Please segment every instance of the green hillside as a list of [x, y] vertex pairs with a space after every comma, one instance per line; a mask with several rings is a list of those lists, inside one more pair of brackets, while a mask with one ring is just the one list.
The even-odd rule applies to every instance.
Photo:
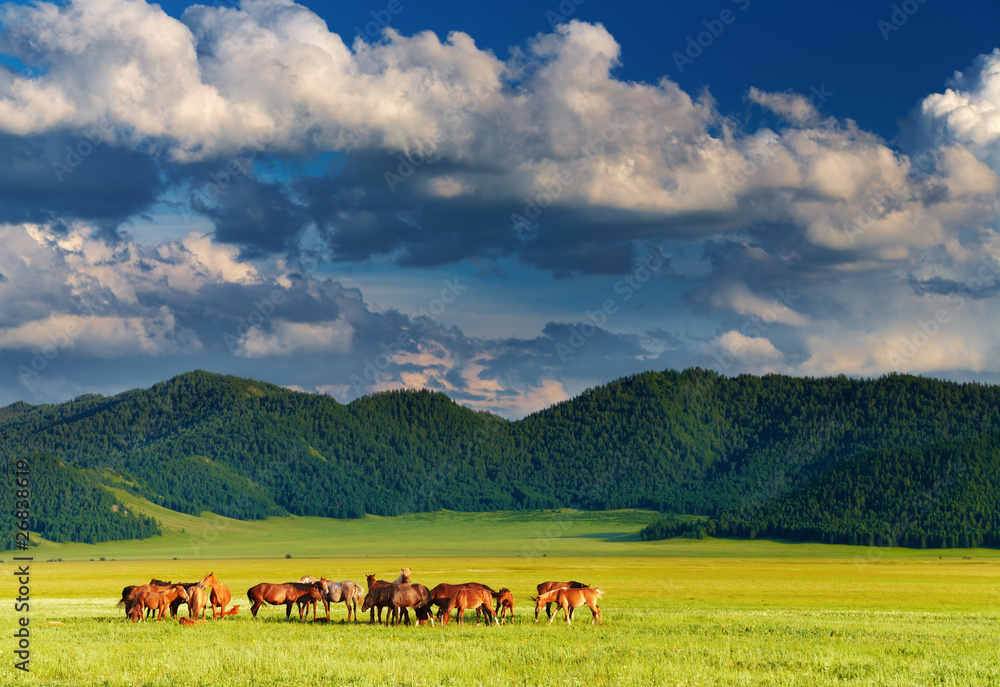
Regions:
[[[924, 448], [949, 442], [975, 442], [1000, 432], [1000, 387], [893, 375], [867, 381], [846, 378], [802, 379], [774, 375], [727, 378], [702, 369], [645, 373], [620, 379], [516, 422], [461, 407], [442, 394], [425, 391], [398, 391], [375, 394], [344, 405], [329, 397], [290, 391], [270, 384], [199, 371], [111, 397], [89, 395], [64, 404], [35, 406], [19, 403], [0, 410], [0, 456], [8, 462], [29, 453], [46, 453], [92, 482], [118, 488], [172, 510], [193, 515], [206, 511], [242, 521], [286, 515], [346, 518], [434, 511], [506, 511], [565, 507], [592, 510], [635, 508], [708, 516], [743, 536], [805, 536], [851, 542], [856, 528], [785, 527], [777, 509], [813, 486], [816, 499], [826, 498], [822, 478], [843, 480], [843, 470], [855, 475], [873, 456], [889, 450], [918, 495], [938, 480], [942, 462], [922, 460]], [[992, 504], [992, 482], [979, 482], [972, 498]], [[963, 541], [956, 524], [941, 541], [956, 546]], [[68, 526], [51, 530], [52, 537], [76, 537]], [[819, 510], [834, 519], [848, 517], [831, 508]]]
[[[90, 476], [79, 470], [61, 463], [57, 458], [41, 453], [22, 455], [21, 467], [17, 468], [14, 461], [4, 461], [0, 470], [4, 484], [12, 486], [0, 491], [0, 507], [4, 516], [4, 527], [0, 536], [0, 549], [15, 549], [15, 513], [30, 512], [31, 531], [55, 542], [75, 542], [94, 543], [99, 541], [124, 540], [150, 537], [162, 533], [154, 519], [132, 511], [107, 488], [94, 482]], [[27, 473], [28, 487], [24, 489], [14, 489], [16, 472]]]

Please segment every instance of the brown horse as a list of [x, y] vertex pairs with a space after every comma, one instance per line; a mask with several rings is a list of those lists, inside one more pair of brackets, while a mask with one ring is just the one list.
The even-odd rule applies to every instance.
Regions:
[[[438, 618], [442, 618], [446, 607], [453, 596], [459, 591], [466, 589], [470, 589], [485, 590], [493, 594], [493, 590], [487, 586], [480, 583], [469, 582], [471, 583], [451, 584], [443, 583], [438, 585], [431, 590], [431, 603], [438, 607]], [[477, 620], [479, 615], [477, 611]]]
[[199, 583], [199, 585], [210, 588], [211, 592], [209, 598], [213, 613], [213, 619], [215, 619], [218, 612], [218, 619], [223, 619], [226, 615], [225, 608], [231, 601], [231, 593], [228, 587], [215, 578], [213, 573], [208, 573]]
[[509, 612], [510, 621], [513, 622], [513, 609], [514, 601], [512, 593], [508, 588], [502, 588], [493, 596], [497, 601], [495, 611], [501, 624], [503, 624], [505, 614]]
[[[272, 605], [286, 605], [286, 620], [290, 618], [292, 606], [302, 597], [307, 596], [311, 598], [313, 602], [322, 601], [322, 582], [309, 584], [291, 583], [278, 584], [262, 583], [248, 589], [247, 596], [251, 603], [251, 611], [255, 619], [259, 609], [265, 602]], [[303, 620], [303, 614], [300, 608], [300, 620]], [[315, 604], [314, 606], [314, 619], [315, 617]]]
[[130, 611], [130, 618], [135, 622], [143, 619], [143, 610], [150, 608], [158, 609], [158, 620], [163, 620], [170, 605], [178, 596], [187, 601], [188, 594], [182, 585], [177, 584], [164, 591], [156, 591], [149, 589], [140, 592], [135, 598], [135, 602]]
[[[143, 585], [129, 585], [123, 588], [121, 599], [116, 603], [116, 607], [124, 607], [126, 616], [130, 618], [137, 596], [141, 593], [151, 589], [155, 591], [165, 591], [171, 588], [172, 583], [154, 578], [152, 578], [149, 584]], [[155, 609], [147, 609], [147, 616], [155, 611]]]
[[457, 608], [457, 620], [459, 625], [463, 624], [464, 612], [468, 609], [482, 610], [486, 614], [488, 625], [491, 620], [495, 623], [499, 624], [492, 608], [492, 594], [489, 590], [466, 588], [456, 592], [446, 605], [441, 625], [446, 625], [452, 610]]
[[[330, 619], [330, 604], [343, 602], [347, 609], [347, 622], [352, 619], [352, 606], [354, 620], [357, 621], [357, 610], [358, 602], [363, 601], [364, 593], [359, 585], [349, 580], [335, 583], [327, 580], [321, 580], [325, 582], [324, 591], [324, 603], [327, 619]], [[299, 579], [298, 583], [309, 583], [320, 581], [320, 578], [315, 578], [307, 575]]]
[[[586, 588], [588, 585], [574, 581], [566, 582], [548, 581], [539, 584], [536, 588], [539, 596], [553, 590], [564, 588]], [[551, 602], [545, 605], [547, 617], [551, 618], [552, 614], [550, 610]], [[539, 610], [536, 606], [535, 619], [537, 623]], [[572, 617], [572, 610], [570, 614]]]
[[[567, 588], [553, 589], [532, 599], [536, 601], [536, 623], [540, 608], [549, 603], [556, 603], [565, 613], [567, 624], [571, 624], [572, 609], [586, 604], [591, 610], [593, 615], [591, 625], [596, 620], [599, 625], [603, 625], [601, 611], [596, 601], [603, 595], [600, 589], [587, 587], [577, 588]], [[556, 619], [557, 612], [550, 617], [549, 624]]]
[[[392, 583], [385, 580], [379, 580], [375, 579], [375, 574], [366, 574], [366, 580], [369, 593], [379, 588], [387, 586]], [[370, 610], [370, 624], [375, 624], [376, 607], [378, 611], [378, 623], [382, 624], [382, 610], [389, 604], [380, 604], [376, 603], [368, 607]], [[367, 609], [363, 607], [362, 612]]]
[[406, 609], [412, 607], [417, 614], [418, 621], [430, 617], [430, 592], [424, 585], [416, 584], [390, 583], [390, 584], [373, 588], [366, 596], [362, 608], [362, 612], [368, 611], [376, 606], [384, 606], [389, 607], [386, 617], [386, 625], [390, 624], [390, 615], [393, 624], [399, 625], [401, 609], [405, 624], [409, 624], [409, 615]]
[[[171, 618], [176, 618], [180, 605], [185, 603], [185, 601], [179, 597], [170, 603], [170, 614]], [[183, 586], [190, 597], [192, 588], [201, 583], [190, 582], [188, 583], [176, 583]]]
[[208, 594], [204, 588], [197, 584], [190, 587], [188, 590], [189, 600], [188, 598], [189, 618], [196, 621], [201, 615], [203, 620], [206, 614], [206, 605], [208, 601]]

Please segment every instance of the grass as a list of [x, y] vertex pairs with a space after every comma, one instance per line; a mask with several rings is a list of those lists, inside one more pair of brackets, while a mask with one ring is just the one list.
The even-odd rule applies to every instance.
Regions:
[[[256, 524], [155, 512], [156, 507], [129, 499], [135, 506], [162, 519], [165, 535], [144, 541], [87, 545], [45, 543], [32, 550], [31, 598], [32, 662], [29, 675], [13, 670], [11, 660], [0, 674], [1, 685], [209, 686], [350, 684], [355, 685], [867, 685], [1000, 685], [998, 621], [1000, 556], [991, 550], [923, 551], [712, 539], [640, 542], [636, 532], [656, 514], [639, 511], [469, 514], [439, 513], [343, 522], [309, 518], [278, 518]], [[284, 621], [284, 607], [264, 607], [256, 621], [249, 614], [244, 590], [260, 581], [286, 581], [307, 574], [360, 581], [368, 571], [389, 578], [403, 565], [414, 568], [414, 581], [426, 583], [477, 581], [514, 590], [517, 621], [504, 627], [389, 628], [337, 623], [326, 625]], [[231, 587], [239, 615], [187, 629], [174, 622], [127, 623], [114, 605], [122, 586], [156, 576], [188, 582], [211, 571]], [[604, 627], [589, 626], [590, 610], [579, 608], [573, 625], [533, 623], [528, 599], [537, 583], [549, 579], [577, 579], [603, 588]], [[0, 605], [0, 627], [13, 630], [18, 616], [11, 603]], [[335, 621], [346, 617], [342, 604], [331, 611]], [[6, 555], [2, 570], [9, 578], [13, 567]]]

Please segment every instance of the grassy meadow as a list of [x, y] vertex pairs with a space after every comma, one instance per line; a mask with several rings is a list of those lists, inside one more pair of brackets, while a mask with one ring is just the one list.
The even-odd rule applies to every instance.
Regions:
[[[248, 524], [208, 515], [204, 519], [157, 511], [166, 533], [147, 541], [88, 545], [43, 543], [31, 550], [31, 673], [14, 670], [10, 659], [0, 673], [1, 684], [143, 686], [338, 685], [1000, 685], [1000, 552], [989, 550], [922, 551], [705, 539], [641, 543], [635, 533], [655, 515], [646, 512], [440, 513], [342, 522], [309, 518], [280, 518]], [[284, 607], [265, 606], [256, 621], [250, 616], [245, 590], [260, 581], [289, 581], [306, 573], [362, 582], [367, 571], [389, 579], [403, 566], [411, 566], [415, 583], [478, 581], [514, 590], [516, 621], [506, 626], [386, 627], [340, 623], [346, 616], [343, 604], [332, 609], [332, 625], [284, 621]], [[124, 584], [145, 582], [151, 576], [194, 581], [210, 571], [231, 587], [239, 615], [186, 629], [175, 622], [128, 623], [114, 604]], [[538, 581], [573, 578], [603, 588], [604, 627], [590, 626], [591, 611], [579, 608], [570, 627], [560, 617], [551, 625], [534, 622], [528, 599]], [[13, 629], [18, 617], [9, 601], [0, 607], [3, 627]], [[12, 579], [10, 554], [3, 554], [3, 573]], [[135, 507], [154, 513], [156, 506], [139, 502]]]

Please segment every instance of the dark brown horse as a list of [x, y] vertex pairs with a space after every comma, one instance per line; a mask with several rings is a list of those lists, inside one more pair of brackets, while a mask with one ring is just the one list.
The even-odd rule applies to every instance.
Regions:
[[199, 585], [210, 588], [211, 592], [209, 598], [213, 613], [213, 619], [215, 619], [218, 612], [218, 619], [223, 619], [227, 615], [225, 611], [226, 606], [231, 602], [231, 593], [228, 587], [215, 578], [213, 573], [208, 573], [199, 583]]
[[487, 622], [499, 623], [491, 607], [493, 596], [489, 590], [481, 589], [465, 588], [457, 591], [449, 601], [445, 609], [441, 625], [446, 625], [453, 609], [457, 610], [457, 616], [458, 624], [463, 624], [464, 612], [468, 609], [481, 610], [487, 617]]
[[513, 609], [514, 601], [512, 593], [508, 588], [502, 588], [493, 596], [496, 600], [496, 607], [494, 611], [497, 615], [501, 624], [503, 624], [505, 614], [508, 612], [512, 623], [513, 619]]
[[[539, 596], [551, 591], [564, 588], [586, 588], [588, 585], [574, 581], [566, 582], [548, 581], [539, 584], [536, 588]], [[550, 608], [552, 601], [544, 605], [548, 619], [552, 616]], [[540, 608], [536, 607], [535, 618], [537, 623]], [[569, 614], [572, 615], [572, 609]]]
[[413, 608], [417, 614], [418, 621], [430, 617], [431, 596], [426, 586], [418, 584], [392, 583], [373, 589], [366, 595], [362, 608], [362, 612], [372, 609], [376, 606], [384, 606], [389, 608], [386, 617], [386, 626], [390, 621], [390, 615], [393, 624], [399, 625], [400, 620], [400, 610], [406, 623], [409, 624], [409, 615], [406, 609]]
[[451, 584], [443, 583], [438, 585], [431, 590], [431, 604], [438, 607], [438, 616], [440, 620], [445, 612], [445, 608], [453, 596], [459, 591], [466, 589], [486, 590], [492, 594], [494, 594], [493, 590], [489, 587], [480, 583], [469, 582], [471, 583]]
[[[387, 586], [392, 583], [385, 580], [375, 580], [375, 574], [366, 574], [366, 580], [369, 593], [379, 588]], [[376, 607], [378, 611], [378, 623], [382, 624], [382, 610], [389, 604], [380, 604], [376, 603], [368, 607], [370, 610], [370, 624], [375, 624]], [[362, 612], [367, 609], [363, 607]]]
[[[586, 604], [592, 611], [592, 625], [596, 621], [599, 625], [603, 625], [601, 611], [596, 601], [603, 595], [600, 589], [587, 587], [577, 588], [566, 587], [552, 590], [544, 593], [533, 599], [536, 603], [535, 615], [537, 620], [540, 608], [544, 605], [555, 602], [565, 613], [567, 624], [571, 624], [572, 609]], [[549, 624], [556, 619], [557, 612], [550, 617]]]
[[[281, 584], [261, 583], [247, 590], [247, 596], [251, 603], [251, 611], [255, 619], [259, 609], [265, 602], [272, 605], [286, 605], [286, 620], [290, 618], [292, 606], [302, 597], [307, 596], [315, 602], [322, 601], [322, 582], [312, 583], [313, 584], [285, 583]], [[300, 620], [303, 620], [303, 613], [300, 609]]]

